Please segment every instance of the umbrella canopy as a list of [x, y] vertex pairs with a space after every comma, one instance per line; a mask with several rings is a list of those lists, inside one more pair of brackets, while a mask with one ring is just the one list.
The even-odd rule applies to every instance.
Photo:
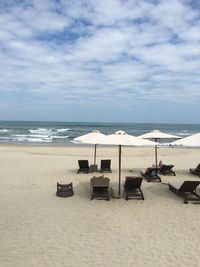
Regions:
[[[181, 137], [178, 137], [178, 136], [165, 133], [158, 130], [154, 130], [152, 131], [147, 133], [139, 136], [140, 138], [149, 139], [153, 139], [154, 141], [158, 141], [160, 139], [176, 139]], [[158, 164], [157, 163], [158, 159], [157, 161], [157, 145], [155, 145], [155, 162], [156, 168]]]
[[159, 139], [172, 139], [181, 138], [179, 137], [178, 136], [165, 133], [158, 130], [154, 130], [152, 131], [147, 133], [139, 136], [141, 138], [158, 140]]
[[94, 156], [94, 166], [96, 163], [96, 147], [99, 141], [101, 141], [105, 136], [105, 135], [101, 133], [97, 130], [93, 130], [93, 131], [89, 133], [78, 137], [73, 139], [74, 142], [77, 143], [84, 143], [93, 144], [95, 145]]
[[199, 133], [192, 135], [181, 139], [173, 142], [171, 143], [169, 144], [173, 146], [173, 145], [190, 147], [200, 147], [200, 133]]
[[[118, 194], [120, 198], [121, 192], [121, 147], [124, 146], [154, 146], [158, 143], [147, 140], [145, 140], [141, 138], [129, 135], [125, 132], [121, 130], [119, 131], [118, 131], [113, 134], [108, 135], [103, 138], [100, 140], [99, 140], [98, 144], [107, 145], [118, 145], [119, 147], [119, 183]], [[90, 143], [91, 145], [91, 142]]]
[[93, 143], [91, 144], [97, 144], [99, 140], [101, 140], [102, 137], [105, 137], [105, 135], [101, 133], [97, 130], [94, 130], [89, 133], [75, 138], [74, 139], [73, 141], [83, 143], [90, 141]]

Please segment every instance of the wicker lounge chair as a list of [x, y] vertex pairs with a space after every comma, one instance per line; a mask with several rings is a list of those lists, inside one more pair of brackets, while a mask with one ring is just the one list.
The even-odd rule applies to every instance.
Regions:
[[200, 195], [197, 194], [195, 190], [200, 183], [200, 181], [185, 181], [183, 182], [173, 182], [169, 183], [169, 189], [178, 195], [182, 197], [183, 197], [184, 201], [185, 205], [186, 204], [190, 201], [195, 203], [199, 203], [200, 205]]
[[147, 168], [145, 172], [141, 172], [141, 174], [146, 180], [147, 178], [147, 182], [161, 182], [161, 178], [158, 174], [159, 168], [151, 167], [153, 168], [149, 167], [151, 168]]
[[124, 195], [126, 200], [128, 201], [129, 198], [137, 199], [141, 199], [144, 200], [144, 196], [142, 190], [141, 191], [141, 186], [143, 178], [141, 177], [134, 177], [131, 176], [127, 177], [126, 178], [124, 185]]
[[70, 197], [74, 195], [73, 187], [72, 183], [66, 184], [61, 184], [57, 182], [57, 187], [56, 196], [61, 197]]
[[100, 172], [102, 173], [103, 172], [110, 172], [111, 173], [112, 172], [111, 167], [111, 160], [110, 159], [108, 160], [101, 160]]
[[196, 168], [192, 168], [188, 169], [191, 171], [189, 172], [195, 175], [198, 175], [200, 178], [200, 164], [198, 164]]
[[88, 160], [78, 160], [79, 168], [80, 169], [76, 172], [79, 173], [89, 173], [89, 164]]
[[92, 193], [91, 200], [95, 199], [93, 198], [100, 199], [104, 199], [109, 201], [109, 180], [110, 182], [109, 178], [108, 178], [101, 176], [99, 177], [94, 177], [90, 180], [92, 187]]
[[165, 175], [171, 175], [176, 176], [176, 173], [171, 169], [175, 166], [173, 165], [165, 165], [163, 164], [160, 168], [159, 173]]

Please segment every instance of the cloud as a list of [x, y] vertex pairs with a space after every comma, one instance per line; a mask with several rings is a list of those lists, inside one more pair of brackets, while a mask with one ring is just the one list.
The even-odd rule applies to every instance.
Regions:
[[[15, 99], [19, 102], [19, 96], [24, 96], [32, 102], [43, 104], [47, 103], [79, 103], [87, 105], [98, 105], [103, 108], [108, 102], [112, 106], [120, 105], [125, 108], [133, 106], [133, 100], [136, 105], [148, 106], [150, 104], [158, 105], [162, 99], [172, 102], [174, 106], [188, 103], [192, 106], [199, 102], [200, 94], [199, 88], [200, 80], [200, 33], [199, 28], [200, 24], [199, 11], [200, 7], [192, 1], [182, 0], [159, 1], [119, 0], [102, 1], [94, 0], [55, 1], [47, 0], [17, 1], [0, 1], [0, 54], [1, 66], [0, 83], [1, 103], [7, 99]], [[25, 98], [21, 97], [22, 105]]]

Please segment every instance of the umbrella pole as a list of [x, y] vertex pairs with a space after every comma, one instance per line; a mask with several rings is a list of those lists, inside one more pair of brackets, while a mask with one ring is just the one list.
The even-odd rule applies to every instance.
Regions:
[[[158, 166], [157, 161], [157, 145], [155, 145], [155, 164], [157, 169], [157, 164]], [[157, 142], [157, 138], [155, 138], [155, 142]]]
[[157, 169], [157, 164], [158, 166], [157, 161], [157, 145], [155, 145], [155, 164]]
[[121, 145], [119, 145], [119, 182], [118, 195], [119, 199], [121, 196]]
[[96, 165], [96, 146], [98, 145], [95, 144], [94, 157], [94, 165]]

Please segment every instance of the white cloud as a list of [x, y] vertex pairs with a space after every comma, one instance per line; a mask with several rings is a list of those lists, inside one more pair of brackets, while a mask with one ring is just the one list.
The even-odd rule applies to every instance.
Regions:
[[113, 105], [119, 104], [132, 106], [132, 97], [137, 104], [158, 103], [159, 99], [165, 98], [175, 103], [187, 103], [196, 103], [200, 95], [199, 91], [200, 77], [200, 21], [197, 10], [187, 1], [180, 0], [162, 1], [140, 1], [134, 0], [122, 1], [118, 0], [102, 1], [83, 0], [67, 1], [33, 0], [35, 1], [13, 1], [1, 3], [0, 30], [0, 58], [1, 62], [0, 87], [0, 92], [12, 92], [12, 98], [22, 93], [31, 98], [39, 97], [41, 101], [60, 101], [67, 104], [69, 100], [90, 103], [109, 102]]

